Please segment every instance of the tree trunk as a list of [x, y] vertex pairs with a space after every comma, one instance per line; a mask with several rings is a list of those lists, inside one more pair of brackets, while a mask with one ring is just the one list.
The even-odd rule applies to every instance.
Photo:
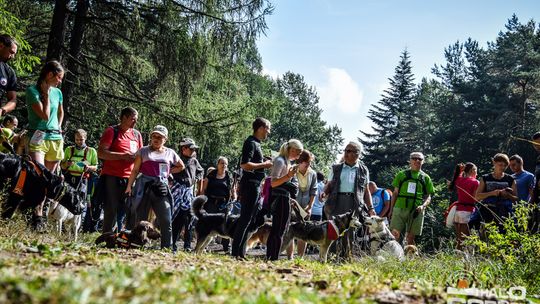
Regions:
[[64, 108], [66, 113], [65, 126], [69, 125], [71, 109], [74, 107], [71, 99], [74, 87], [78, 80], [80, 55], [81, 47], [86, 26], [86, 19], [89, 7], [89, 0], [77, 0], [76, 12], [74, 24], [70, 37], [71, 37], [70, 44], [69, 55], [67, 59], [67, 71], [66, 78], [62, 87]]
[[56, 0], [53, 15], [52, 21], [50, 29], [48, 46], [47, 50], [46, 61], [55, 60], [61, 61], [62, 57], [62, 51], [64, 43], [65, 35], [66, 22], [68, 10], [68, 5], [71, 0]]

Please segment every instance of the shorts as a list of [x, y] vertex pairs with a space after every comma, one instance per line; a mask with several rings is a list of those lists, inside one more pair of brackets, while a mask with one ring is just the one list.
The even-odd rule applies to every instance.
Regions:
[[29, 143], [29, 152], [37, 152], [45, 154], [44, 159], [47, 161], [61, 161], [64, 157], [63, 140], [43, 140], [43, 142], [39, 145]]
[[405, 232], [405, 233], [409, 232], [416, 236], [421, 236], [422, 232], [424, 220], [424, 215], [425, 211], [419, 214], [413, 219], [413, 214], [415, 209], [405, 209], [394, 207], [390, 224], [390, 229], [399, 231], [401, 233]]
[[472, 212], [470, 211], [456, 211], [455, 214], [454, 219], [454, 223], [457, 224], [468, 224], [471, 218]]

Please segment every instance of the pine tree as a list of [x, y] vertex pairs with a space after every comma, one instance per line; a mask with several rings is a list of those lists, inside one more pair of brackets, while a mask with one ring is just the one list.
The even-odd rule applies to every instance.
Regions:
[[373, 105], [369, 112], [368, 117], [374, 124], [373, 128], [374, 133], [361, 132], [366, 139], [360, 139], [365, 148], [365, 161], [369, 168], [372, 175], [372, 179], [377, 179], [377, 172], [383, 171], [389, 167], [402, 165], [407, 158], [411, 145], [409, 134], [410, 124], [407, 122], [414, 113], [415, 99], [415, 91], [414, 76], [412, 72], [412, 67], [408, 50], [404, 50], [401, 55], [393, 77], [389, 78], [390, 88], [384, 91], [381, 99], [378, 104]]

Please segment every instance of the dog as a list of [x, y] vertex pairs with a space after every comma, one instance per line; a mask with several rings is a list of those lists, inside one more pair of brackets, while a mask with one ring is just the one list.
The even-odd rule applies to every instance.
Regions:
[[356, 217], [354, 212], [348, 212], [343, 214], [331, 217], [333, 219], [320, 222], [302, 221], [294, 222], [290, 224], [288, 229], [284, 236], [281, 249], [282, 253], [291, 244], [294, 239], [298, 239], [311, 244], [320, 245], [319, 256], [321, 262], [326, 263], [328, 254], [330, 247], [339, 237], [341, 235], [351, 228], [357, 228], [361, 226], [360, 221]]
[[127, 230], [124, 230], [118, 233], [112, 232], [106, 232], [101, 235], [96, 239], [95, 244], [98, 245], [105, 242], [105, 247], [110, 248], [123, 248], [127, 249], [136, 248], [142, 248], [153, 240], [158, 240], [161, 236], [160, 232], [156, 230], [150, 222], [146, 221], [139, 221], [131, 231]]
[[0, 153], [0, 183], [4, 184], [9, 181], [9, 195], [2, 208], [2, 218], [11, 218], [17, 209], [35, 208], [37, 206], [47, 198], [54, 200], [58, 202], [72, 213], [76, 215], [81, 214], [84, 210], [86, 206], [83, 195], [63, 181], [62, 177], [54, 174], [42, 165], [32, 161], [27, 157], [22, 157], [10, 154]]
[[384, 255], [390, 255], [402, 261], [405, 256], [404, 251], [400, 244], [395, 239], [386, 223], [386, 219], [378, 216], [370, 216], [364, 218], [364, 224], [368, 230], [368, 238], [370, 254], [373, 256], [381, 257], [381, 259], [384, 259]]
[[272, 226], [272, 222], [265, 222], [262, 226], [258, 228], [248, 240], [247, 243], [247, 249], [250, 249], [254, 247], [259, 243], [266, 245], [267, 243], [270, 232]]
[[52, 201], [49, 210], [49, 215], [48, 213], [49, 219], [55, 220], [57, 231], [61, 235], [64, 224], [68, 224], [70, 226], [73, 237], [76, 242], [78, 237], [78, 232], [81, 226], [82, 220], [82, 214], [75, 215], [69, 211], [61, 205], [56, 201]]
[[[203, 208], [208, 199], [206, 196], [202, 195], [197, 197], [193, 200], [191, 212], [198, 220], [195, 226], [195, 230], [197, 238], [195, 249], [195, 254], [200, 254], [207, 246], [209, 244], [213, 237], [218, 235], [224, 238], [232, 239], [239, 219], [239, 215], [231, 215], [224, 213], [207, 213]], [[247, 229], [247, 239], [250, 239], [254, 232], [265, 223], [264, 212], [258, 210], [254, 220], [250, 224]]]

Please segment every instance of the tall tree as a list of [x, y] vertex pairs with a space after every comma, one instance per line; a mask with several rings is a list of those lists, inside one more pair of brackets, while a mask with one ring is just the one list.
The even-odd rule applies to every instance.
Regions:
[[377, 177], [377, 172], [382, 171], [392, 166], [397, 166], [403, 164], [411, 148], [415, 144], [409, 136], [411, 132], [410, 118], [415, 114], [415, 91], [416, 91], [410, 58], [408, 50], [404, 50], [401, 55], [393, 77], [389, 79], [390, 87], [385, 90], [379, 103], [372, 106], [368, 113], [368, 118], [374, 122], [373, 133], [361, 132], [366, 139], [360, 139], [365, 147], [366, 152], [365, 159], [375, 180]]

